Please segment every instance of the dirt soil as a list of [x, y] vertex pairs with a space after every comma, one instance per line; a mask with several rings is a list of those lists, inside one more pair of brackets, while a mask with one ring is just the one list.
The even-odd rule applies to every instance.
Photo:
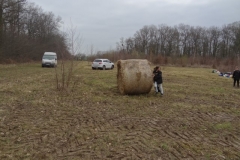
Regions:
[[163, 77], [164, 96], [155, 95], [153, 88], [148, 95], [136, 95], [132, 96], [122, 95], [118, 92], [116, 81], [117, 69], [109, 70], [91, 70], [91, 64], [86, 62], [77, 62], [70, 87], [65, 91], [56, 90], [55, 70], [51, 68], [41, 68], [39, 64], [7, 65], [0, 66], [0, 159], [56, 159], [61, 160], [70, 159], [137, 159], [166, 160], [170, 159], [177, 160], [189, 160], [194, 159], [198, 160], [213, 159], [219, 160], [226, 159], [240, 159], [240, 89], [232, 88], [232, 80], [212, 74], [210, 68], [192, 68], [162, 67]]

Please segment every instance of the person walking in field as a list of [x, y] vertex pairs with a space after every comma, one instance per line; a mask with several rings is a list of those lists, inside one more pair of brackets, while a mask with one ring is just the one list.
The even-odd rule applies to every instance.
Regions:
[[163, 89], [162, 82], [163, 84], [162, 75], [161, 68], [158, 66], [157, 65], [154, 69], [153, 73], [154, 77], [153, 79], [154, 81], [154, 85], [156, 94], [159, 92], [162, 96], [163, 94]]
[[233, 86], [234, 88], [237, 81], [237, 87], [239, 87], [239, 86], [240, 72], [238, 67], [236, 67], [234, 73], [233, 71], [233, 76], [232, 77], [234, 81], [233, 84]]

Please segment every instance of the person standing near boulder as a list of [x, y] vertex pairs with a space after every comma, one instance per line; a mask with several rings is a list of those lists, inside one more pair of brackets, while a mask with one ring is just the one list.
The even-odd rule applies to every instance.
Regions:
[[234, 81], [233, 84], [233, 86], [234, 88], [237, 81], [237, 87], [239, 87], [239, 86], [240, 72], [238, 67], [236, 67], [234, 73], [233, 71], [233, 76], [232, 77]]

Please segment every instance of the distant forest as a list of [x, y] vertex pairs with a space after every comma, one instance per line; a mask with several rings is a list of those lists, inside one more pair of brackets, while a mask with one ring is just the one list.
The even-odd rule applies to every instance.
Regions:
[[199, 26], [192, 26], [184, 24], [180, 24], [173, 27], [163, 24], [157, 26], [153, 25], [145, 26], [136, 32], [132, 37], [126, 38], [120, 38], [120, 40], [117, 44], [116, 50], [104, 52], [100, 52], [95, 56], [88, 56], [92, 59], [102, 56], [106, 57], [114, 61], [121, 59], [144, 58], [155, 64], [166, 65], [178, 65], [182, 66], [203, 65], [211, 66], [222, 70], [233, 70], [236, 65], [240, 65], [240, 21], [224, 25], [220, 27], [213, 26], [208, 28]]
[[118, 50], [124, 50], [128, 53], [133, 53], [131, 52], [136, 51], [139, 53], [168, 56], [191, 56], [214, 57], [223, 57], [221, 58], [230, 57], [235, 57], [240, 56], [240, 21], [231, 24], [225, 25], [221, 27], [214, 27], [207, 28], [198, 26], [196, 27], [188, 25], [182, 24], [173, 27], [162, 24], [163, 25], [155, 26], [156, 25], [145, 26], [134, 34], [134, 36], [125, 39], [121, 38], [121, 39], [117, 46]]
[[[192, 26], [184, 24], [180, 24], [176, 26], [169, 26], [162, 24], [157, 26], [153, 25], [145, 26], [134, 34], [132, 37], [126, 38], [121, 38], [117, 45], [115, 50], [103, 52], [98, 51], [96, 55], [87, 56], [91, 59], [101, 56], [108, 56], [113, 60], [131, 58], [147, 58], [151, 61], [157, 57], [163, 59], [167, 62], [169, 57], [178, 57], [197, 58], [201, 57], [207, 60], [208, 58], [229, 59], [240, 59], [240, 21], [218, 27], [214, 26], [208, 28], [199, 26]], [[44, 12], [42, 8], [25, 0], [0, 0], [0, 63], [9, 63], [20, 62], [39, 61], [45, 51], [53, 51], [61, 54], [59, 56], [69, 57], [70, 56], [68, 40], [66, 34], [61, 31], [60, 28], [62, 22], [60, 17], [56, 16], [51, 12]], [[81, 56], [86, 58], [87, 53], [77, 53], [81, 58]]]
[[66, 55], [68, 49], [66, 44], [66, 40], [63, 33], [59, 30], [61, 23], [61, 18], [56, 16], [50, 12], [44, 12], [41, 7], [37, 6], [33, 3], [30, 3], [25, 0], [0, 0], [0, 63], [28, 62], [29, 61], [41, 60], [42, 55], [46, 51], [53, 51], [64, 50]]

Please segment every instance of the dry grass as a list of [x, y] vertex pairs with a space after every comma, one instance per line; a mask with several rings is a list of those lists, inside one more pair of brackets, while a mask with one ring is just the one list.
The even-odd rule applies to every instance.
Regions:
[[239, 101], [240, 89], [233, 88], [231, 79], [223, 78], [211, 73], [211, 69], [193, 68], [162, 67], [163, 77], [163, 85], [165, 93], [163, 97], [155, 95], [153, 89], [148, 95], [129, 96], [120, 94], [117, 89], [117, 69], [103, 71], [99, 70], [92, 70], [90, 65], [86, 62], [79, 62], [73, 74], [75, 79], [79, 79], [74, 88], [67, 93], [57, 91], [56, 86], [54, 68], [41, 68], [40, 64], [0, 65], [0, 159], [125, 159], [240, 159], [240, 116]]

